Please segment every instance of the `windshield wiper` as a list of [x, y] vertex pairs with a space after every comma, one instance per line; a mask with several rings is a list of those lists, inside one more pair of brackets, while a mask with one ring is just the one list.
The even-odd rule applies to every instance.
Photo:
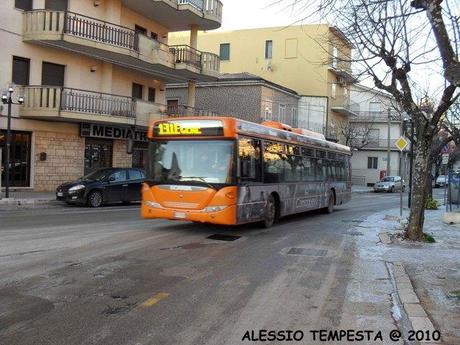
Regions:
[[205, 180], [205, 177], [197, 176], [180, 176], [181, 182], [194, 182], [193, 180], [191, 181], [182, 181], [182, 178], [193, 179], [199, 179], [199, 182], [203, 182], [205, 184], [209, 187], [213, 189], [215, 188], [214, 186]]

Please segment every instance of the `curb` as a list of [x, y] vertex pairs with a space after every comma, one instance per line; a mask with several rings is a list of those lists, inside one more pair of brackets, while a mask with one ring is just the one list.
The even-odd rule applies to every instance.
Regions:
[[[400, 262], [395, 262], [393, 263], [388, 263], [388, 266], [392, 271], [396, 285], [396, 289], [401, 302], [411, 324], [413, 330], [416, 331], [430, 332], [431, 335], [436, 330], [423, 307], [422, 307], [419, 299], [408, 276], [402, 263]], [[421, 341], [420, 345], [437, 344], [441, 344], [441, 341], [434, 341], [432, 340], [428, 342]]]
[[39, 208], [58, 205], [61, 203], [56, 200], [52, 199], [0, 199], [0, 210], [8, 210], [22, 208]]

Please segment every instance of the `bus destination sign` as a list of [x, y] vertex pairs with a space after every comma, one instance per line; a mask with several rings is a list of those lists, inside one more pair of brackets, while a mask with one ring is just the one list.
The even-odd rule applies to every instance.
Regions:
[[170, 121], [159, 122], [154, 125], [153, 132], [155, 137], [176, 137], [187, 136], [191, 137], [202, 136], [223, 136], [223, 125], [222, 121], [218, 120], [182, 120], [178, 121], [172, 120]]

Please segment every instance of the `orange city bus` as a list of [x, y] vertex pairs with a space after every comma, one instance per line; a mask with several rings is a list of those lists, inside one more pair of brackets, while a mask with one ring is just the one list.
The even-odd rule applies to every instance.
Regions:
[[146, 173], [147, 177], [142, 189], [142, 217], [147, 218], [158, 218], [230, 225], [262, 221], [267, 228], [281, 217], [292, 214], [317, 209], [324, 209], [330, 214], [334, 206], [348, 202], [351, 196], [350, 148], [325, 140], [323, 135], [301, 129], [293, 129], [278, 122], [253, 123], [233, 118], [219, 117], [206, 118], [189, 117], [160, 120], [153, 122], [148, 131], [149, 145]]

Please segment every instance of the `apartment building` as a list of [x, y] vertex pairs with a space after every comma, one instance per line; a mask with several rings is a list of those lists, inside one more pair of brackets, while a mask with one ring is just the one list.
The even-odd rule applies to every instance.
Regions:
[[[258, 76], [247, 73], [229, 73], [220, 75], [217, 81], [196, 83], [196, 109], [206, 109], [201, 115], [225, 115], [253, 122], [274, 121], [285, 123], [294, 127], [298, 127], [297, 118], [299, 96], [295, 91], [266, 80]], [[167, 84], [166, 89], [166, 98], [168, 106], [172, 113], [187, 113], [186, 103], [187, 99], [187, 85], [183, 83], [177, 84]]]
[[[351, 109], [350, 94], [350, 86], [354, 81], [351, 71], [351, 65], [350, 61], [352, 45], [338, 29], [327, 25], [303, 25], [299, 26], [278, 27], [243, 30], [207, 32], [201, 33], [197, 48], [219, 54], [221, 61], [221, 73], [237, 73], [246, 72], [257, 75], [266, 80], [293, 90], [300, 95], [299, 103], [298, 120], [299, 125], [312, 130], [321, 131], [329, 137], [335, 137], [338, 133], [337, 128], [340, 124], [348, 121], [350, 116], [354, 115]], [[189, 33], [184, 32], [170, 34], [170, 42], [177, 44], [185, 44], [189, 39]]]
[[[25, 98], [24, 106], [13, 106], [10, 178], [12, 187], [46, 191], [52, 190], [60, 183], [73, 179], [101, 167], [119, 166], [128, 167], [143, 167], [146, 154], [146, 131], [149, 121], [166, 110], [165, 83], [187, 83], [188, 92], [187, 105], [194, 108], [195, 82], [200, 81], [214, 81], [219, 74], [220, 62], [217, 55], [197, 49], [197, 30], [211, 30], [220, 27], [222, 18], [222, 3], [217, 0], [4, 0], [0, 24], [0, 37], [2, 44], [0, 55], [0, 89], [4, 90], [14, 83], [14, 98], [22, 94]], [[168, 34], [171, 32], [189, 30], [190, 41], [182, 45], [168, 45]], [[0, 120], [0, 148], [5, 148], [7, 119], [7, 108], [2, 106]], [[131, 156], [125, 152], [128, 138], [134, 138], [134, 152]], [[6, 167], [4, 153], [2, 166]]]
[[[358, 115], [351, 119], [350, 125], [357, 129], [355, 133], [361, 134], [356, 137], [351, 139], [356, 141], [352, 146], [355, 148], [351, 161], [352, 165], [353, 184], [371, 186], [381, 179], [384, 175], [402, 175], [407, 182], [407, 172], [408, 168], [407, 159], [407, 150], [402, 155], [395, 145], [396, 140], [402, 136], [402, 116], [395, 105], [394, 98], [389, 94], [360, 84], [356, 84], [351, 87], [351, 99], [353, 102], [353, 112]], [[388, 131], [390, 134], [390, 171], [387, 172], [388, 152]], [[403, 157], [403, 165], [400, 167], [400, 162], [401, 154]]]

